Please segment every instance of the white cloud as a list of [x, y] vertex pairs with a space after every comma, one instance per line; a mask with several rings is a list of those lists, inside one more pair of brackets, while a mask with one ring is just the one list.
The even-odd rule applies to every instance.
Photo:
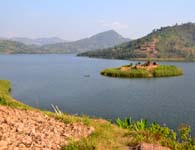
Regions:
[[120, 21], [109, 22], [103, 21], [105, 20], [101, 20], [99, 21], [101, 26], [108, 28], [110, 28], [116, 30], [125, 30], [129, 28], [129, 26], [127, 24], [119, 22]]

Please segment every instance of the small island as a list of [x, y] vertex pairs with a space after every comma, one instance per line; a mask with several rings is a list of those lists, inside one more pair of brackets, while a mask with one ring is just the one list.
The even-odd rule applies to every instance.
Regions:
[[101, 71], [101, 75], [112, 77], [130, 78], [143, 78], [160, 77], [165, 77], [178, 76], [183, 75], [183, 71], [182, 69], [172, 65], [161, 65], [155, 62], [153, 62], [147, 61], [147, 62], [142, 64], [139, 62], [136, 64], [134, 65], [132, 62], [131, 64], [116, 68], [108, 68]]

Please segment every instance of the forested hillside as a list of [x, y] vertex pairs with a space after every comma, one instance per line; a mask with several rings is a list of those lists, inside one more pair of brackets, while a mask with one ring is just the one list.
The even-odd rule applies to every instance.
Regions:
[[79, 56], [99, 57], [103, 58], [122, 59], [147, 59], [168, 60], [188, 60], [190, 61], [195, 60], [195, 24], [193, 23], [186, 23], [186, 24], [170, 26], [166, 27], [162, 27], [159, 29], [153, 30], [153, 32], [142, 38], [128, 42], [122, 44], [114, 47], [102, 50], [92, 51], [91, 51], [84, 53], [79, 54]]

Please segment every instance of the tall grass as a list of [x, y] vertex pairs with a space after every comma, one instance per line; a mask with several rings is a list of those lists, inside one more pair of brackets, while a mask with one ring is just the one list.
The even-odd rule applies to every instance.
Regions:
[[153, 70], [153, 76], [156, 77], [163, 77], [174, 76], [178, 76], [183, 74], [183, 73], [182, 69], [179, 68], [175, 66], [170, 66], [163, 65], [159, 66]]
[[118, 68], [109, 68], [107, 69], [106, 69], [102, 71], [101, 72], [102, 75], [113, 77], [117, 77], [130, 78], [145, 78], [150, 77], [150, 74], [147, 70], [143, 69], [131, 69], [131, 71], [122, 71]]

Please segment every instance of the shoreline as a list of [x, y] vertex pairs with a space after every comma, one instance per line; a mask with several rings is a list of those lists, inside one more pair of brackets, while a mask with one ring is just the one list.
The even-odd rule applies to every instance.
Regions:
[[[165, 62], [187, 62], [191, 63], [189, 62], [193, 63], [195, 62], [195, 58], [194, 60], [187, 60], [184, 58], [150, 58], [150, 61], [154, 61]], [[100, 57], [87, 56], [83, 55], [78, 55], [78, 54], [75, 56], [80, 57], [84, 57], [94, 59], [92, 58], [97, 59], [103, 59], [118, 60], [122, 60], [137, 61], [146, 61], [149, 59], [145, 58], [127, 58], [123, 59], [117, 58]]]
[[[148, 147], [152, 148], [156, 146], [167, 150], [172, 149], [177, 146], [182, 148], [186, 146], [190, 148], [194, 147], [195, 145], [190, 135], [190, 128], [187, 126], [183, 126], [178, 132], [183, 131], [188, 131], [184, 133], [187, 138], [181, 143], [179, 133], [177, 139], [176, 136], [178, 134], [171, 129], [165, 126], [162, 126], [156, 123], [147, 124], [147, 120], [142, 119], [137, 121], [133, 121], [130, 117], [123, 120], [122, 121], [119, 117], [116, 121], [116, 123], [112, 123], [104, 119], [98, 119], [89, 117], [84, 115], [82, 116], [77, 116], [66, 114], [58, 110], [54, 112], [40, 110], [29, 106], [12, 98], [9, 90], [11, 87], [10, 81], [0, 80], [0, 112], [5, 112], [4, 117], [7, 121], [0, 119], [1, 125], [9, 126], [9, 131], [11, 128], [11, 124], [17, 127], [17, 126], [20, 121], [20, 126], [17, 130], [13, 130], [13, 135], [20, 136], [17, 134], [21, 134], [21, 143], [20, 145], [22, 150], [28, 147], [32, 146], [36, 147], [36, 144], [32, 144], [37, 140], [33, 139], [38, 136], [36, 128], [42, 128], [43, 122], [48, 123], [48, 119], [55, 123], [60, 124], [60, 127], [55, 129], [50, 130], [52, 134], [60, 132], [64, 133], [62, 128], [66, 128], [68, 131], [65, 133], [69, 133], [71, 136], [74, 132], [76, 135], [85, 131], [86, 134], [81, 134], [81, 138], [75, 138], [66, 134], [67, 138], [65, 143], [58, 144], [57, 149], [67, 150], [75, 146], [75, 150], [91, 149], [95, 149], [99, 150], [106, 149], [110, 150], [115, 149], [120, 149], [127, 150], [133, 147]], [[32, 119], [35, 124], [35, 130], [32, 130], [33, 134], [25, 134], [30, 130], [31, 126], [27, 123], [23, 124], [20, 120], [25, 118], [26, 116], [29, 121]], [[6, 141], [0, 142], [0, 149], [3, 143], [6, 148], [10, 146], [8, 141], [4, 139]], [[14, 140], [14, 137], [11, 137], [5, 132], [3, 136]], [[35, 119], [31, 118], [31, 115], [37, 114], [38, 112], [39, 116]], [[10, 116], [14, 119], [10, 119], [5, 115], [6, 114], [11, 114], [11, 112], [15, 114]], [[46, 132], [42, 132], [44, 138], [39, 140], [44, 141], [46, 138]], [[23, 136], [27, 136], [27, 140], [22, 142]], [[48, 118], [45, 120], [41, 120], [40, 116]], [[46, 128], [50, 126], [48, 125], [43, 127]], [[54, 140], [50, 145], [55, 143]], [[69, 129], [69, 128], [74, 129], [69, 131]], [[15, 117], [18, 117], [19, 119], [16, 118], [14, 122]], [[25, 115], [26, 112], [29, 115]], [[0, 128], [0, 132], [3, 128]], [[27, 143], [25, 144], [21, 145], [23, 143]], [[158, 135], [158, 138], [155, 137]], [[142, 137], [141, 139], [138, 137]], [[48, 146], [47, 144], [44, 146]]]

